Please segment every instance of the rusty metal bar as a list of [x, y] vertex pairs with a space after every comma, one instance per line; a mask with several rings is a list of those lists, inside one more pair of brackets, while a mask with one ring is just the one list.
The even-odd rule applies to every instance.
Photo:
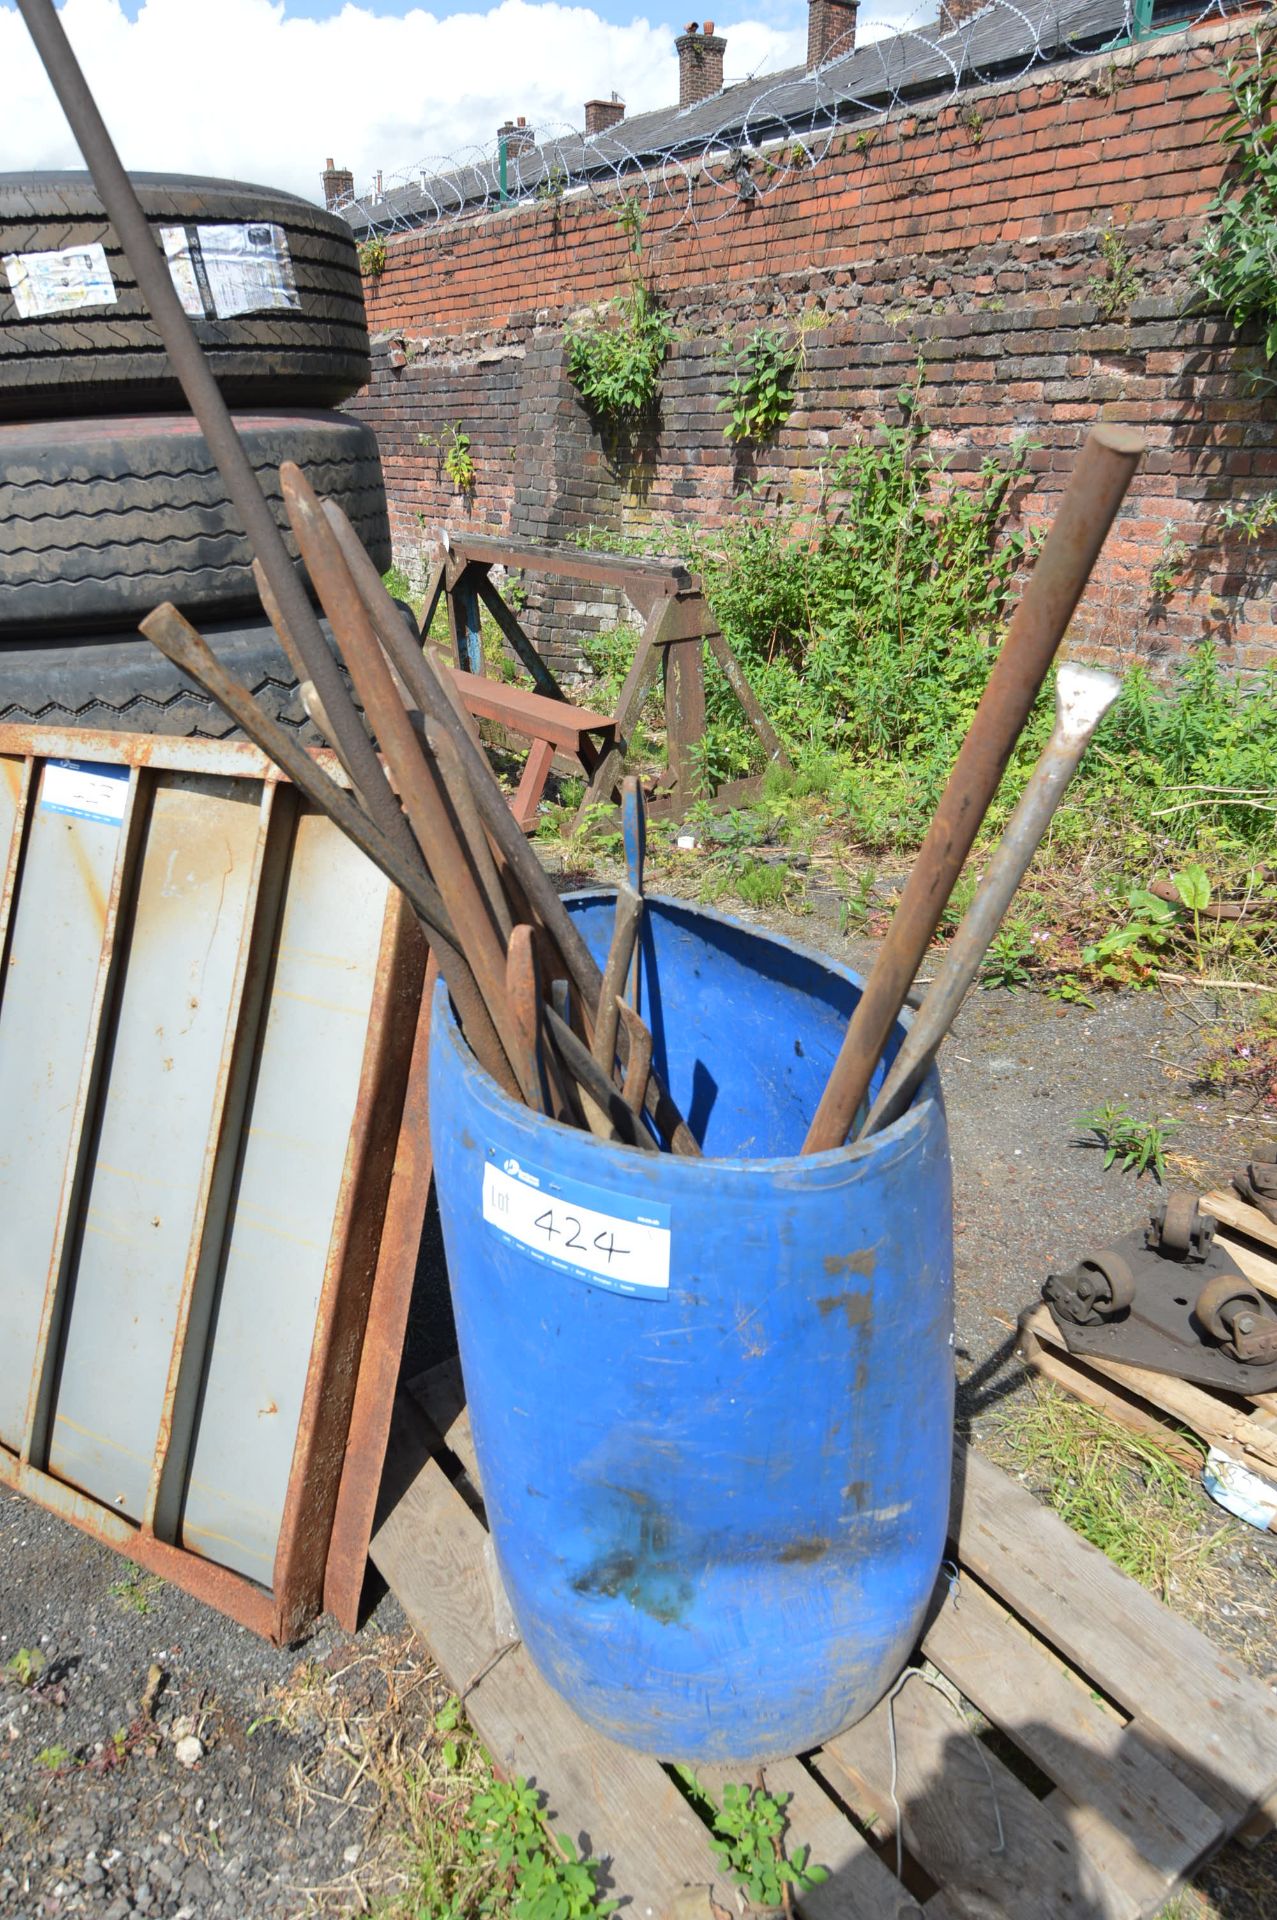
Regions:
[[[269, 961], [285, 887], [297, 799], [295, 790], [268, 779], [262, 785], [257, 834], [244, 902], [235, 974], [228, 999], [221, 1054], [182, 1281], [176, 1309], [172, 1345], [142, 1522], [144, 1530], [174, 1542], [177, 1536], [202, 1372], [204, 1338], [211, 1317], [236, 1164], [239, 1130], [249, 1095], [255, 1048], [268, 983]], [[198, 1354], [194, 1364], [188, 1364], [188, 1351]]]
[[3, 777], [10, 790], [12, 813], [2, 877], [0, 881], [0, 962], [6, 951], [9, 924], [29, 815], [29, 809], [34, 777], [34, 758], [25, 755], [19, 764], [17, 756], [5, 758], [3, 765]]
[[267, 1639], [277, 1638], [277, 1610], [272, 1596], [237, 1574], [145, 1533], [133, 1523], [67, 1483], [17, 1458], [0, 1446], [0, 1483], [28, 1498], [139, 1565]]
[[517, 1053], [516, 1070], [528, 1104], [533, 1111], [547, 1115], [551, 1110], [547, 1089], [542, 1038], [541, 999], [533, 929], [524, 922], [513, 929], [507, 954], [506, 971], [507, 1000], [512, 1032], [512, 1044]]
[[[424, 876], [418, 853], [411, 866], [327, 773], [259, 708], [247, 691], [225, 671], [195, 628], [168, 602], [141, 621], [141, 630], [171, 659], [208, 691], [316, 807], [327, 815], [407, 897], [442, 957], [446, 955], [469, 1011], [468, 1041], [489, 1070], [503, 1059], [500, 1044], [476, 986], [467, 987], [468, 964], [458, 946], [446, 911], [434, 883]], [[507, 1089], [515, 1091], [514, 1077], [507, 1075]]]
[[544, 696], [560, 701], [568, 700], [554, 675], [491, 580], [486, 569], [476, 569], [476, 590], [502, 634], [522, 664], [532, 677], [537, 691]]
[[600, 1125], [609, 1125], [624, 1143], [655, 1152], [660, 1151], [639, 1117], [632, 1112], [613, 1083], [597, 1064], [589, 1050], [554, 1005], [545, 1007], [545, 1023], [560, 1057], [585, 1097], [592, 1101], [604, 1117]]
[[463, 563], [479, 562], [486, 566], [499, 565], [535, 572], [551, 572], [581, 583], [636, 587], [669, 596], [695, 588], [695, 576], [680, 562], [580, 551], [565, 552], [558, 547], [512, 541], [488, 536], [464, 534], [449, 537], [451, 553]]
[[1100, 425], [1090, 433], [1013, 618], [1005, 640], [847, 1032], [803, 1145], [805, 1154], [841, 1147], [860, 1110], [891, 1030], [1100, 551], [1145, 448], [1143, 436], [1130, 427]]
[[[452, 993], [472, 1048], [492, 1077], [514, 1090], [503, 1037], [508, 1024], [505, 990], [505, 961], [497, 928], [477, 878], [433, 759], [414, 731], [358, 591], [313, 489], [293, 462], [280, 469], [283, 492], [292, 527], [332, 623], [357, 690], [398, 785], [416, 841], [426, 856], [465, 960], [463, 967], [447, 944], [440, 951], [440, 967]], [[484, 999], [498, 1045], [490, 1048], [485, 1024], [466, 1003], [472, 977]]]
[[630, 1045], [622, 1092], [625, 1102], [637, 1115], [642, 1110], [648, 1077], [650, 1073], [653, 1047], [652, 1035], [636, 1011], [618, 997], [618, 1017], [629, 1035]]
[[990, 944], [1103, 715], [1118, 697], [1121, 684], [1109, 674], [1065, 665], [1059, 669], [1056, 688], [1056, 718], [1052, 734], [988, 864], [979, 889], [946, 952], [940, 968], [885, 1079], [858, 1138], [865, 1138], [889, 1125], [904, 1112], [929, 1069], [980, 968]]
[[391, 1184], [428, 955], [422, 931], [405, 901], [391, 898], [381, 939], [373, 1004], [384, 1009], [384, 1018], [370, 1026], [336, 1215], [333, 1224], [273, 1572], [277, 1616], [274, 1636], [283, 1642], [296, 1637], [321, 1605], [331, 1532], [346, 1451], [387, 1195]]
[[[423, 608], [419, 624], [419, 631], [423, 646], [427, 643], [430, 629], [440, 598], [445, 594], [447, 569], [446, 560], [436, 563], [427, 582]], [[332, 503], [326, 503], [326, 509], [331, 519]]]
[[720, 630], [712, 625], [705, 635], [706, 642], [771, 761], [785, 768], [791, 764], [788, 754], [755, 696], [735, 653]]
[[343, 1629], [353, 1633], [359, 1624], [359, 1609], [412, 1293], [414, 1276], [433, 1175], [429, 1122], [429, 1057], [431, 1010], [439, 963], [431, 951], [425, 975], [394, 1158], [325, 1565], [323, 1605]]
[[281, 633], [291, 635], [290, 657], [300, 679], [311, 679], [336, 733], [335, 746], [356, 775], [360, 791], [383, 832], [396, 837], [390, 810], [394, 798], [384, 786], [378, 761], [346, 695], [339, 670], [325, 642], [315, 614], [202, 349], [172, 281], [171, 275], [51, 0], [18, 0], [18, 5], [169, 358], [267, 578], [282, 617]]
[[[557, 949], [585, 1007], [597, 1009], [603, 974], [515, 820], [480, 748], [459, 721], [441, 684], [441, 675], [388, 593], [344, 515], [330, 504], [328, 514], [381, 644], [421, 712], [451, 735], [488, 831], [540, 924]], [[700, 1154], [699, 1146], [655, 1071], [650, 1073], [644, 1107], [674, 1152], [694, 1157]], [[628, 1036], [621, 1030], [622, 1056], [627, 1058]]]
[[441, 781], [461, 833], [490, 914], [502, 944], [508, 946], [514, 924], [495, 859], [471, 789], [450, 734], [436, 725], [427, 728], [427, 743], [437, 762]]
[[141, 622], [141, 630], [163, 653], [207, 690], [262, 752], [281, 769], [315, 807], [329, 816], [410, 900], [435, 940], [456, 944], [443, 904], [432, 884], [410, 866], [375, 824], [368, 820], [328, 772], [257, 707], [250, 694], [223, 668], [196, 629], [169, 603], [164, 603]]
[[102, 940], [80, 1075], [76, 1093], [33, 1360], [20, 1455], [23, 1463], [43, 1467], [47, 1462], [53, 1382], [66, 1307], [80, 1198], [86, 1180], [95, 1112], [106, 1059], [110, 1015], [122, 969], [123, 927], [127, 919], [149, 811], [150, 791], [144, 791], [141, 772], [135, 768], [130, 775], [110, 889], [104, 908]]
[[618, 888], [614, 913], [613, 930], [605, 967], [591, 1048], [594, 1059], [610, 1079], [613, 1073], [618, 1031], [620, 999], [625, 990], [643, 910], [642, 897], [626, 882]]

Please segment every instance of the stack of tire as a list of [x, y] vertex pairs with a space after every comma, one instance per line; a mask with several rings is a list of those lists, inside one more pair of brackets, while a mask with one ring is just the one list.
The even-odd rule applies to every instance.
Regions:
[[[256, 597], [247, 537], [179, 385], [88, 174], [0, 174], [0, 721], [219, 736], [235, 731], [220, 709], [137, 633], [137, 623], [154, 605], [170, 599], [198, 626], [221, 659], [300, 739], [313, 739], [290, 668]], [[365, 425], [332, 409], [366, 382], [369, 370], [368, 335], [357, 252], [348, 224], [295, 195], [235, 182], [142, 174], [133, 183], [290, 549], [294, 553], [277, 477], [281, 461], [297, 461], [322, 496], [340, 501], [381, 570], [391, 560], [386, 498], [375, 437]]]

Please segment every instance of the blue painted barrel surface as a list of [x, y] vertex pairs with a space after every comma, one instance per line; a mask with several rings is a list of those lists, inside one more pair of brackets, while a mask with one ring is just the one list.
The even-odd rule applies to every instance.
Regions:
[[[640, 1154], [546, 1120], [504, 1096], [464, 1047], [442, 986], [435, 1001], [430, 1096], [436, 1178], [474, 1440], [498, 1561], [525, 1645], [543, 1674], [588, 1722], [620, 1741], [673, 1759], [742, 1762], [807, 1750], [865, 1715], [891, 1684], [915, 1643], [941, 1560], [948, 1512], [953, 1401], [951, 1192], [946, 1120], [934, 1072], [900, 1122], [866, 1145], [801, 1158], [798, 1151], [859, 990], [853, 973], [776, 936], [670, 900], [649, 897], [642, 942], [642, 1001], [660, 1071], [705, 1148], [704, 1160]], [[610, 934], [614, 897], [591, 893], [569, 903], [600, 963]]]

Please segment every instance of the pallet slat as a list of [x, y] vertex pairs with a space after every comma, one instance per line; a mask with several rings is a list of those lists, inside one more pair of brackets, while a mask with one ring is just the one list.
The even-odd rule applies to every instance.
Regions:
[[[1204, 1387], [1165, 1374], [1092, 1355], [1073, 1356], [1045, 1306], [1034, 1309], [1021, 1323], [1020, 1348], [1023, 1357], [1039, 1372], [1092, 1404], [1103, 1405], [1117, 1418], [1141, 1430], [1154, 1430], [1159, 1423], [1122, 1404], [1123, 1395], [1132, 1395], [1189, 1428], [1210, 1445], [1216, 1445], [1272, 1480], [1277, 1480], [1277, 1432], [1267, 1420]], [[1096, 1374], [1114, 1382], [1122, 1394], [1105, 1397], [1094, 1390]], [[1176, 1451], [1163, 1428], [1159, 1437], [1172, 1453]], [[1184, 1463], [1195, 1468], [1199, 1462], [1190, 1457]]]
[[[1272, 1792], [1277, 1780], [1277, 1710], [1256, 1682], [1121, 1573], [991, 1463], [958, 1453], [960, 1584], [937, 1607], [920, 1650], [1052, 1783], [1041, 1799], [985, 1745], [977, 1749], [964, 1714], [915, 1676], [893, 1702], [903, 1845], [938, 1888], [923, 1904], [927, 1920], [1054, 1920], [1060, 1913], [1087, 1912], [1099, 1920], [1151, 1920], [1185, 1877]], [[611, 1878], [637, 1920], [689, 1914], [707, 1920], [710, 1897], [734, 1913], [735, 1890], [723, 1884], [704, 1829], [660, 1765], [596, 1736], [540, 1679], [521, 1645], [497, 1652], [482, 1524], [433, 1460], [420, 1471], [374, 1541], [373, 1556], [455, 1685], [500, 1768], [529, 1776], [548, 1796], [550, 1818], [600, 1851], [612, 1846]], [[795, 1901], [803, 1920], [890, 1920], [917, 1905], [841, 1803], [892, 1823], [890, 1718], [885, 1702], [860, 1725], [811, 1756], [766, 1765], [764, 1785], [789, 1797], [787, 1845], [806, 1847], [830, 1877]], [[478, 1480], [469, 1423], [455, 1371], [444, 1368], [412, 1384], [412, 1420], [427, 1407], [454, 1458]], [[706, 1786], [757, 1777], [747, 1768], [701, 1770]], [[1094, 1692], [1097, 1687], [1119, 1703], [1131, 1722]]]
[[967, 1721], [918, 1673], [857, 1726], [824, 1747], [853, 1776], [886, 1818], [892, 1818], [892, 1725], [894, 1720], [895, 1800], [899, 1803], [905, 1846], [939, 1888], [953, 1911], [971, 1920], [1014, 1914], [1017, 1920], [1055, 1920], [1072, 1911], [1112, 1920], [1136, 1920], [1143, 1908], [1128, 1889], [1109, 1878], [1075, 1843], [1054, 1809], [1037, 1799], [997, 1756], [978, 1743]]
[[1214, 1216], [1221, 1225], [1236, 1230], [1270, 1249], [1277, 1250], [1277, 1227], [1258, 1209], [1224, 1189], [1215, 1189], [1203, 1196], [1200, 1205], [1203, 1212]]
[[1135, 1718], [1160, 1759], [1235, 1827], [1266, 1804], [1277, 1781], [1277, 1704], [1243, 1669], [1188, 1622], [1168, 1610], [1006, 1474], [970, 1448], [960, 1454], [955, 1497], [959, 1557], [1005, 1604]]
[[[485, 1531], [434, 1461], [427, 1461], [372, 1540], [371, 1556], [464, 1702], [467, 1714], [504, 1776], [524, 1776], [546, 1795], [548, 1820], [585, 1848], [606, 1855], [614, 1888], [636, 1896], [626, 1911], [639, 1920], [658, 1920], [682, 1888], [719, 1882], [718, 1865], [703, 1827], [658, 1762], [621, 1747], [589, 1729], [543, 1681], [520, 1643], [502, 1653], [493, 1622], [484, 1558]], [[725, 1905], [728, 1889], [718, 1884], [718, 1898]]]
[[1224, 1822], [1154, 1756], [1142, 1742], [1136, 1725], [1124, 1723], [969, 1576], [948, 1596], [924, 1638], [923, 1652], [992, 1723], [1000, 1728], [1058, 1788], [1049, 1798], [1077, 1843], [1103, 1871], [1144, 1901], [1161, 1901], [1224, 1836]]

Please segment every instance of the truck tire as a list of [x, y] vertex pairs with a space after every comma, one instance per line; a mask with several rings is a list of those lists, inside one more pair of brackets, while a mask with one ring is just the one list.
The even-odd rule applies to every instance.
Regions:
[[[159, 602], [170, 599], [193, 620], [260, 608], [252, 578], [250, 546], [198, 424], [187, 414], [36, 423], [0, 422], [0, 633], [38, 638], [51, 631], [131, 626]], [[375, 434], [351, 416], [321, 413], [235, 415], [236, 425], [292, 554], [297, 554], [283, 506], [278, 471], [282, 461], [296, 461], [322, 496], [341, 503], [380, 570], [390, 565], [390, 543], [385, 493]]]
[[[96, 634], [40, 644], [0, 645], [0, 726], [15, 724], [222, 739], [239, 737], [238, 729], [218, 705], [146, 639]], [[326, 744], [306, 715], [293, 671], [266, 619], [208, 626], [202, 632], [217, 658], [254, 696], [260, 706], [304, 745]]]
[[[0, 173], [0, 417], [103, 413], [181, 404], [181, 391], [128, 263], [86, 172]], [[202, 264], [188, 272], [193, 324], [228, 401], [243, 405], [334, 405], [360, 389], [369, 375], [369, 343], [356, 243], [347, 222], [290, 193], [231, 181], [138, 173], [132, 178], [159, 246], [161, 228], [256, 227], [282, 232], [297, 305], [253, 306], [263, 295], [232, 292], [238, 282], [210, 280]], [[30, 258], [100, 247], [88, 280], [49, 295], [47, 275], [65, 272], [51, 263], [14, 266]], [[250, 300], [250, 310], [231, 312], [240, 297]], [[23, 282], [24, 315], [14, 283]]]

